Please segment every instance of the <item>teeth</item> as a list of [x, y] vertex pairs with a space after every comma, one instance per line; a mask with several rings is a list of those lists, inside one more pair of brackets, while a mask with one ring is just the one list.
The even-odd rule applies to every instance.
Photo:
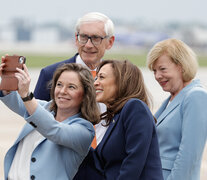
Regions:
[[96, 90], [96, 93], [102, 92], [102, 90]]
[[61, 100], [67, 99], [63, 97], [59, 97], [59, 99], [63, 99]]

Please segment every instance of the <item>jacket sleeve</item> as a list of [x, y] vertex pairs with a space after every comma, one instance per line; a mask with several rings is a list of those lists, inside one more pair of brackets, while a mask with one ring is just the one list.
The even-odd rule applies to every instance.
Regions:
[[50, 94], [49, 83], [51, 79], [51, 78], [48, 73], [46, 69], [44, 68], [43, 68], [40, 73], [36, 86], [34, 91], [34, 95], [36, 99], [39, 99], [49, 101], [50, 99]]
[[200, 89], [188, 94], [185, 98], [182, 104], [181, 112], [183, 117], [182, 130], [182, 136], [179, 149], [171, 173], [166, 180], [175, 180], [192, 179], [191, 175], [192, 170], [201, 162], [202, 155], [206, 141], [207, 133], [207, 109], [206, 111], [207, 103], [207, 94], [204, 90]]
[[86, 152], [88, 152], [91, 143], [95, 134], [93, 126], [90, 122], [82, 118], [78, 117], [72, 117], [68, 118], [70, 119], [68, 123], [60, 122], [56, 121], [52, 113], [47, 111], [45, 108], [40, 105], [39, 104], [35, 112], [31, 116], [25, 117], [25, 120], [29, 123], [33, 122], [31, 123], [36, 126], [36, 130], [42, 134], [45, 137], [55, 143], [72, 149], [78, 153], [84, 156]]
[[[132, 180], [135, 179], [139, 179], [142, 172], [145, 166], [145, 165], [149, 150], [153, 134], [153, 129], [155, 129], [153, 121], [153, 118], [151, 113], [147, 107], [143, 102], [137, 100], [133, 100], [131, 101], [126, 103], [126, 104], [122, 110], [123, 113], [121, 113], [125, 129], [125, 137], [126, 143], [125, 147], [127, 156], [125, 158], [122, 163], [119, 174], [117, 180], [123, 180], [128, 179]], [[158, 150], [158, 145], [157, 148]]]
[[5, 96], [3, 94], [1, 90], [0, 92], [0, 99], [9, 109], [23, 117], [26, 111], [26, 109], [21, 98], [17, 92], [18, 91], [11, 91], [11, 93]]
[[49, 103], [44, 101], [38, 101], [38, 106], [34, 113], [30, 116], [27, 112], [22, 100], [18, 93], [15, 91], [8, 95], [0, 98], [5, 105], [14, 112], [21, 116], [39, 132], [45, 137], [55, 143], [72, 149], [82, 155], [85, 155], [89, 148], [94, 136], [94, 129], [92, 124], [88, 121], [82, 118], [78, 117], [74, 118], [72, 116], [68, 123], [60, 122], [56, 121], [53, 114], [46, 109]]

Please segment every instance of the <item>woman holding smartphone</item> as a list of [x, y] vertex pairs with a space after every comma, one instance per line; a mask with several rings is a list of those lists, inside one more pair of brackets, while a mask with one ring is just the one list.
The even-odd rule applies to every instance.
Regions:
[[[62, 66], [57, 69], [52, 80], [51, 94], [52, 100], [49, 102], [37, 100], [35, 99], [29, 89], [31, 81], [28, 70], [25, 64], [23, 66], [24, 70], [17, 68], [17, 72], [15, 76], [18, 80], [18, 91], [0, 91], [0, 100], [10, 109], [24, 118], [27, 123], [26, 123], [14, 144], [8, 151], [5, 157], [4, 165], [5, 179], [14, 180], [19, 179], [23, 180], [28, 179], [38, 179], [43, 180], [47, 179], [52, 180], [72, 180], [82, 161], [87, 154], [94, 136], [93, 124], [99, 121], [99, 112], [95, 98], [95, 90], [93, 84], [93, 77], [88, 69], [78, 64], [70, 63]], [[5, 65], [3, 56], [0, 68], [0, 76]]]

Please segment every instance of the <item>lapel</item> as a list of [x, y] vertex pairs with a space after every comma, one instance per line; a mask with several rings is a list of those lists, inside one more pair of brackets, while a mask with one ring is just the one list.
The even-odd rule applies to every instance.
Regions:
[[[113, 119], [111, 123], [110, 123], [108, 128], [103, 138], [96, 148], [97, 149], [91, 151], [94, 151], [93, 154], [95, 160], [94, 161], [96, 168], [101, 172], [103, 171], [104, 163], [104, 161], [102, 157], [102, 151], [105, 144], [109, 138], [111, 134], [112, 133], [115, 126], [116, 125], [119, 118], [119, 114], [116, 114]], [[99, 160], [96, 160], [97, 159]]]
[[16, 140], [14, 144], [20, 143], [18, 142], [20, 141], [33, 130], [34, 130], [34, 126], [33, 128], [29, 123], [26, 123], [23, 128], [20, 134]]
[[[15, 142], [13, 146], [17, 145], [23, 138], [27, 136], [30, 132], [34, 130], [34, 126], [33, 128], [29, 123], [26, 123], [24, 127], [19, 136]], [[46, 138], [44, 136], [43, 137], [39, 143], [40, 145]]]
[[167, 105], [169, 101], [170, 97], [167, 98], [162, 105], [158, 111], [155, 115], [155, 116], [157, 119], [156, 127], [157, 126], [161, 125], [160, 124], [170, 112], [172, 112], [183, 100], [184, 99], [187, 92], [188, 91], [193, 87], [198, 86], [199, 82], [199, 80], [193, 80], [190, 84], [183, 88], [178, 94], [172, 101], [167, 108]]
[[167, 106], [169, 102], [170, 97], [166, 100], [165, 100], [158, 112], [157, 114], [156, 112], [156, 116], [158, 117], [156, 125], [157, 126], [163, 121], [165, 117], [177, 107], [180, 103], [180, 101], [176, 101], [176, 99], [172, 99], [174, 100], [169, 104], [168, 108]]
[[112, 133], [114, 128], [117, 123], [117, 122], [119, 119], [119, 117], [120, 113], [119, 113], [115, 115], [111, 123], [110, 123], [108, 128], [102, 140], [99, 145], [98, 145], [96, 149], [98, 154], [99, 154], [99, 157], [101, 157], [101, 152], [105, 144], [109, 138], [111, 134]]

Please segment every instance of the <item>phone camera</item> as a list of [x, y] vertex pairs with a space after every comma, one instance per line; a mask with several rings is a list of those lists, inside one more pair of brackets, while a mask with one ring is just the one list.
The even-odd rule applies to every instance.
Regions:
[[24, 57], [22, 55], [19, 59], [19, 63], [22, 64], [24, 63]]

